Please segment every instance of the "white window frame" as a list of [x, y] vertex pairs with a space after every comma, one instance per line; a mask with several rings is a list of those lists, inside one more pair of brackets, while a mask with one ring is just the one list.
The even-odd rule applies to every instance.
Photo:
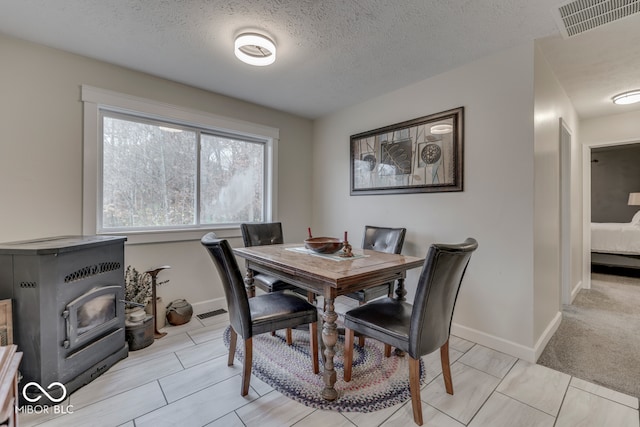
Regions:
[[[277, 149], [280, 129], [208, 113], [115, 92], [82, 84], [81, 92], [84, 114], [83, 149], [83, 198], [82, 231], [84, 235], [98, 234], [99, 202], [101, 195], [101, 176], [102, 172], [101, 161], [100, 108], [127, 114], [139, 115], [180, 124], [208, 128], [227, 133], [265, 140], [266, 157], [265, 168], [265, 222], [271, 221], [277, 217]], [[127, 236], [128, 244], [196, 240], [200, 239], [205, 232], [214, 231], [222, 238], [239, 237], [239, 225], [222, 224], [218, 225], [159, 231], [135, 231], [109, 232], [104, 234]]]

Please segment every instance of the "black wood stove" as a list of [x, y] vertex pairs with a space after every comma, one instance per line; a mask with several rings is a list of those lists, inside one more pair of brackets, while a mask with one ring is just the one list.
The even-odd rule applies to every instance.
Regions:
[[[13, 299], [13, 326], [14, 342], [24, 354], [19, 371], [23, 376], [18, 388], [23, 403], [23, 387], [31, 401], [37, 399], [40, 405], [52, 404], [59, 398], [49, 389], [54, 400], [48, 400], [48, 393], [43, 393], [36, 387], [24, 387], [31, 382], [37, 383], [44, 389], [56, 381], [65, 385], [67, 395], [93, 380], [117, 362], [129, 354], [125, 339], [124, 292], [124, 237], [106, 236], [69, 236], [0, 244], [0, 299]], [[63, 389], [59, 388], [55, 391], [62, 395]]]

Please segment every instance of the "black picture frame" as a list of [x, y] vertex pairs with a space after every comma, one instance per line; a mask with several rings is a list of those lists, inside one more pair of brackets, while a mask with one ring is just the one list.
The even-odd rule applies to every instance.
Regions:
[[356, 134], [350, 137], [350, 195], [369, 195], [415, 193], [448, 192], [463, 191], [464, 106], [453, 109]]

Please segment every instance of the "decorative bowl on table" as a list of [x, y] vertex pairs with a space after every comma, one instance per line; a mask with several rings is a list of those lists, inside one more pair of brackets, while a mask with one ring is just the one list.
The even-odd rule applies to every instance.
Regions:
[[306, 248], [313, 251], [317, 253], [326, 254], [332, 254], [338, 251], [343, 247], [343, 243], [340, 239], [336, 238], [328, 237], [315, 237], [313, 238], [309, 238], [304, 240], [305, 249]]

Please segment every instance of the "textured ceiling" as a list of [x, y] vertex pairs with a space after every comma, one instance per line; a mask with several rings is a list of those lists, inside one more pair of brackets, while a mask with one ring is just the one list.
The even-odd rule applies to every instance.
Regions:
[[552, 67], [556, 76], [567, 93], [581, 118], [587, 118], [635, 110], [640, 110], [640, 104], [622, 106], [613, 104], [611, 100], [612, 96], [631, 89], [640, 89], [640, 13], [621, 20], [563, 40], [559, 35], [542, 38], [538, 43]]
[[[587, 80], [587, 73], [579, 73], [583, 81], [573, 84], [571, 64], [593, 61], [578, 59], [573, 47], [555, 47], [567, 42], [558, 37], [551, 10], [559, 2], [548, 0], [405, 0], [401, 2], [381, 0], [70, 0], [0, 0], [0, 33], [99, 59], [208, 90], [311, 118], [317, 117], [440, 73], [494, 52], [545, 36], [543, 50], [552, 54], [551, 65], [560, 64], [560, 77], [570, 97], [581, 98], [580, 91]], [[278, 47], [278, 60], [270, 67], [252, 67], [237, 61], [232, 51], [234, 35], [247, 30], [265, 32], [273, 37]], [[640, 24], [632, 28], [636, 59]], [[607, 71], [617, 71], [621, 64], [610, 53], [611, 66]], [[630, 76], [624, 83], [640, 87]], [[596, 111], [594, 106], [585, 106], [584, 111]], [[569, 49], [572, 59], [567, 62], [567, 52], [561, 49]], [[583, 106], [575, 105], [581, 114]]]

